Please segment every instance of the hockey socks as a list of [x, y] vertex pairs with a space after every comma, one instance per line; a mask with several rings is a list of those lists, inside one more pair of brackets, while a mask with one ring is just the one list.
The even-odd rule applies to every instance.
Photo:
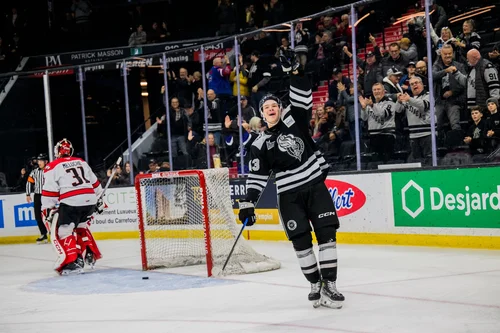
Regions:
[[312, 283], [317, 283], [320, 279], [320, 275], [315, 255], [312, 247], [305, 250], [295, 250], [299, 263], [302, 271], [307, 280]]
[[321, 271], [321, 275], [324, 280], [337, 281], [337, 257], [336, 242], [334, 241], [323, 243], [324, 244], [319, 244], [319, 266]]

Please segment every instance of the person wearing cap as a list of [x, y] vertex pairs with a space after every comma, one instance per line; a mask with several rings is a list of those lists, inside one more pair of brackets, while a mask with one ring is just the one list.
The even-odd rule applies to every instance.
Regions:
[[153, 173], [157, 172], [159, 169], [158, 162], [154, 159], [150, 159], [148, 165], [149, 169], [146, 171], [145, 172], [146, 174]]
[[[42, 216], [42, 189], [43, 185], [44, 175], [43, 171], [48, 161], [48, 155], [43, 153], [38, 155], [37, 160], [38, 167], [33, 169], [28, 177], [28, 180], [26, 184], [26, 200], [29, 204], [33, 201], [34, 205], [34, 209], [35, 217], [41, 236], [35, 240], [39, 244], [48, 242], [47, 237], [47, 230], [43, 221]], [[31, 195], [34, 192], [32, 201]]]
[[460, 119], [462, 106], [465, 102], [465, 88], [459, 82], [453, 74], [456, 70], [466, 75], [466, 70], [464, 65], [458, 62], [453, 60], [454, 50], [451, 44], [445, 44], [441, 49], [440, 56], [433, 65], [432, 71], [434, 86], [435, 109], [436, 113], [438, 126], [442, 126], [445, 122], [445, 115], [448, 120], [452, 130], [461, 130]]
[[403, 93], [403, 90], [399, 84], [399, 82], [403, 74], [397, 67], [391, 67], [387, 72], [387, 76], [383, 79], [383, 83], [386, 93], [393, 101], [397, 101], [397, 94], [402, 93]]
[[[372, 44], [374, 48], [374, 52], [370, 51], [366, 53], [366, 61], [363, 61], [361, 58], [357, 57], [357, 63], [358, 67], [362, 68], [364, 72], [363, 81], [363, 89], [366, 98], [372, 96], [372, 86], [377, 82], [382, 82], [383, 78], [378, 69], [382, 55], [378, 46], [375, 38], [370, 34], [369, 40]], [[351, 60], [353, 55], [349, 50], [347, 46], [344, 46], [343, 49], [344, 52]]]
[[[245, 96], [241, 96], [241, 112], [243, 120], [249, 123], [252, 118], [256, 116], [257, 116], [257, 114], [254, 108], [250, 105], [247, 97]], [[238, 105], [235, 105], [230, 109], [229, 114], [231, 118], [231, 119], [235, 119], [238, 114]]]
[[333, 69], [332, 81], [330, 81], [328, 92], [329, 94], [328, 96], [330, 100], [336, 103], [338, 99], [339, 95], [339, 92], [337, 87], [338, 83], [342, 83], [344, 85], [348, 88], [352, 85], [350, 78], [347, 77], [343, 75], [342, 70], [337, 67]]
[[407, 74], [403, 75], [400, 80], [399, 84], [405, 93], [407, 93], [411, 95], [411, 91], [409, 83], [410, 79], [415, 76], [416, 69], [416, 65], [415, 62], [409, 62], [407, 69]]

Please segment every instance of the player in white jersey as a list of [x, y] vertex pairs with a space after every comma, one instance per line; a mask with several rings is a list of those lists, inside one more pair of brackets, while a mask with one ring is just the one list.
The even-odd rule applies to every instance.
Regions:
[[85, 251], [85, 261], [92, 267], [96, 260], [101, 258], [101, 254], [89, 229], [90, 222], [94, 212], [102, 213], [104, 204], [100, 195], [102, 191], [101, 184], [94, 173], [86, 162], [80, 158], [72, 157], [73, 151], [72, 144], [67, 139], [63, 139], [55, 145], [54, 151], [56, 159], [48, 164], [44, 170], [44, 182], [42, 192], [42, 210], [47, 222], [52, 224], [51, 240], [59, 256], [54, 269], [62, 275], [82, 273], [84, 264], [83, 255]]

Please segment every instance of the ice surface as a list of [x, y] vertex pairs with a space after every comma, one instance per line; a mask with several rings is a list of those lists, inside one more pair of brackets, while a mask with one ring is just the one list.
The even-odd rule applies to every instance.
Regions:
[[307, 299], [309, 286], [302, 275], [292, 248], [288, 242], [251, 242], [252, 246], [261, 253], [272, 256], [282, 262], [282, 269], [264, 273], [227, 277], [223, 279], [205, 278], [206, 268], [199, 266], [148, 272], [141, 272], [138, 240], [99, 241], [104, 258], [97, 262], [96, 269], [79, 276], [56, 276], [53, 270], [55, 255], [51, 245], [18, 245], [0, 246], [0, 333], [72, 332], [100, 333], [117, 332], [163, 332], [243, 333], [292, 332], [404, 333], [500, 333], [500, 251], [494, 251], [388, 246], [338, 245], [339, 265], [338, 288], [347, 298], [342, 310], [322, 308], [314, 309]]

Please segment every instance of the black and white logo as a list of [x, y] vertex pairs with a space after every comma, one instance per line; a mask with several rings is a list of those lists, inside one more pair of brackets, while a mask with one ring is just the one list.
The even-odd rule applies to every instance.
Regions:
[[297, 228], [297, 224], [296, 221], [292, 220], [289, 220], [287, 223], [287, 228], [291, 231], [295, 230]]
[[301, 162], [302, 155], [304, 151], [304, 143], [301, 138], [296, 137], [291, 134], [286, 135], [282, 135], [278, 136], [277, 140], [278, 146], [281, 151], [287, 153]]

